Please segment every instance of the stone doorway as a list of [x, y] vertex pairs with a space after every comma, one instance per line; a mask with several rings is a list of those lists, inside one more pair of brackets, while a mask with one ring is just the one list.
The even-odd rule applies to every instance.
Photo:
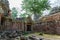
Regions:
[[27, 31], [31, 31], [31, 25], [27, 25]]
[[5, 20], [5, 18], [1, 12], [0, 14], [0, 25], [2, 25]]

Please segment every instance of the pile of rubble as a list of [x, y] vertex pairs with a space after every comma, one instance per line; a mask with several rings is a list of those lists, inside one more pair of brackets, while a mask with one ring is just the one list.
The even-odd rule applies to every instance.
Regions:
[[22, 34], [22, 32], [16, 31], [2, 31], [4, 32], [0, 31], [0, 38], [16, 38], [17, 36], [21, 36]]

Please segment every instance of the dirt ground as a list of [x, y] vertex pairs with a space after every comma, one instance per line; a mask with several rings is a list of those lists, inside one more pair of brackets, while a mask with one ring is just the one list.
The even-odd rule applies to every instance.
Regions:
[[36, 33], [34, 34], [30, 34], [27, 36], [32, 36], [33, 35], [37, 37], [37, 38], [41, 38], [42, 36], [43, 40], [60, 40], [60, 36], [59, 35], [55, 35], [43, 34], [43, 36], [37, 35], [40, 33]]

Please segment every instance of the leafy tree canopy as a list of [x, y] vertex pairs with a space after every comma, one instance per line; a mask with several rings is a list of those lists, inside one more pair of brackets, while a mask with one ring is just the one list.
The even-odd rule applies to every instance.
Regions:
[[22, 8], [25, 12], [26, 10], [26, 13], [32, 14], [30, 13], [34, 14], [34, 19], [35, 21], [37, 17], [38, 18], [42, 15], [44, 10], [51, 8], [50, 7], [48, 0], [23, 0]]
[[40, 14], [42, 10], [43, 12], [45, 9], [49, 9], [50, 6], [48, 0], [23, 0], [23, 2], [22, 6], [23, 10], [33, 13], [39, 13]]

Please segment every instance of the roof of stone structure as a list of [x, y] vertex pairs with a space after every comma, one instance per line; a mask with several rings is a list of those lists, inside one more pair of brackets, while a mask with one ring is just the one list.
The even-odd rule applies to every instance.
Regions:
[[40, 18], [40, 21], [42, 22], [51, 21], [55, 21], [53, 20], [57, 21], [55, 20], [60, 20], [60, 12], [53, 14], [45, 17], [45, 16]]
[[25, 18], [16, 18], [16, 20], [23, 20]]
[[53, 7], [50, 12], [50, 15], [53, 14], [60, 12], [60, 6], [55, 6], [57, 7]]

